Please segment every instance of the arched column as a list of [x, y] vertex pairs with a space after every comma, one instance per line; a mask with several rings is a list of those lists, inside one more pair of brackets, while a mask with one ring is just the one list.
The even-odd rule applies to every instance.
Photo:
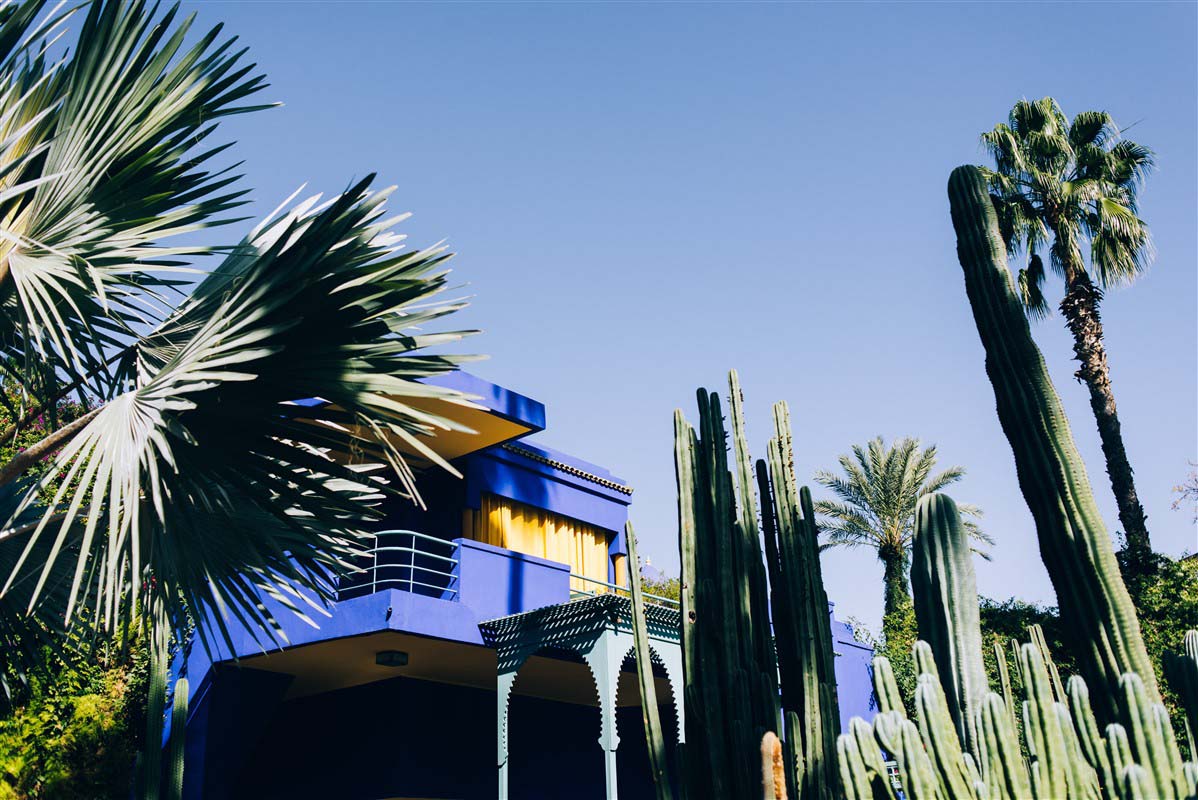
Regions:
[[[532, 654], [545, 647], [571, 650], [582, 658], [589, 669], [597, 690], [601, 716], [599, 742], [604, 752], [607, 799], [617, 800], [616, 752], [619, 744], [616, 716], [618, 682], [625, 656], [634, 647], [628, 599], [606, 594], [479, 623], [484, 641], [497, 650], [497, 751], [499, 799], [509, 800], [508, 725], [511, 693], [519, 670]], [[652, 654], [665, 670], [674, 696], [679, 742], [685, 739], [681, 649], [675, 637], [680, 624], [677, 610], [653, 606], [649, 621]]]
[[518, 673], [519, 665], [509, 672], [497, 674], [497, 725], [498, 765], [498, 800], [508, 800], [509, 796], [508, 753], [508, 721], [511, 693]]
[[[650, 652], [653, 663], [659, 666], [665, 671], [667, 681], [670, 686], [676, 719], [676, 738], [679, 743], [685, 742], [685, 711], [683, 697], [682, 655], [680, 645], [668, 641], [651, 640], [650, 645]], [[625, 652], [624, 661], [636, 659], [635, 642]]]
[[620, 641], [622, 635], [614, 629], [607, 629], [602, 632], [589, 647], [580, 653], [591, 672], [597, 688], [601, 717], [601, 726], [599, 742], [604, 751], [605, 765], [606, 799], [617, 800], [617, 751], [619, 739], [616, 721], [616, 705], [618, 682], [624, 654]]
[[681, 646], [673, 643], [668, 643], [664, 646], [659, 648], [651, 646], [651, 650], [660, 658], [672, 691], [676, 715], [677, 735], [677, 740], [680, 744], [685, 742], [685, 714], [683, 664]]

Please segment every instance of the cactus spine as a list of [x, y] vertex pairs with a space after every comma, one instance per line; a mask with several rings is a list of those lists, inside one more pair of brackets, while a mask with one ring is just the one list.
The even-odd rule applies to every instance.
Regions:
[[1107, 700], [1116, 694], [1120, 675], [1131, 670], [1143, 678], [1149, 697], [1159, 703], [1159, 694], [1132, 603], [1118, 570], [1112, 546], [1094, 501], [1085, 469], [1073, 442], [1069, 425], [1011, 283], [1004, 246], [985, 180], [977, 167], [965, 166], [953, 171], [948, 188], [959, 257], [977, 328], [986, 353], [986, 367], [996, 396], [998, 417], [1014, 453], [1020, 487], [1035, 521], [1043, 560], [1054, 584], [1065, 629], [1072, 635], [1083, 674], [1092, 686], [1102, 688], [1094, 696], [1103, 719], [1113, 718], [1115, 710]]
[[915, 613], [920, 637], [929, 644], [940, 674], [948, 711], [961, 741], [976, 760], [980, 760], [977, 728], [978, 709], [988, 687], [983, 658], [975, 574], [972, 562], [972, 552], [955, 503], [944, 494], [932, 494], [922, 498], [917, 505], [911, 571]]

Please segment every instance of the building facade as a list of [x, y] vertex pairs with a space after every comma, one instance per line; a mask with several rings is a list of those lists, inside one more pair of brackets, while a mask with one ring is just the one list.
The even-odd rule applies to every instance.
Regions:
[[[263, 598], [287, 638], [282, 646], [267, 641], [261, 632], [233, 628], [231, 648], [193, 646], [177, 665], [190, 679], [184, 795], [192, 800], [238, 798], [335, 798], [339, 800], [652, 798], [626, 595], [627, 555], [623, 533], [633, 490], [606, 469], [527, 441], [546, 427], [543, 404], [461, 372], [440, 381], [478, 397], [478, 408], [431, 404], [428, 410], [458, 420], [475, 432], [439, 437], [433, 446], [463, 473], [460, 479], [433, 468], [422, 472], [420, 486], [426, 508], [397, 503], [380, 525], [371, 552], [338, 585], [337, 602], [305, 622], [271, 598]], [[678, 607], [666, 598], [651, 598], [647, 611], [658, 702], [667, 731], [679, 740], [684, 737]], [[830, 612], [842, 718], [873, 715], [868, 648], [854, 641], [851, 630]]]

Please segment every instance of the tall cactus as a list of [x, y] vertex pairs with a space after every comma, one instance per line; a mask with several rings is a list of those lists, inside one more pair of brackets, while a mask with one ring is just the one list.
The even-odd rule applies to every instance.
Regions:
[[1198, 631], [1190, 630], [1185, 634], [1183, 652], [1172, 656], [1166, 660], [1167, 678], [1173, 689], [1181, 699], [1181, 703], [1186, 713], [1185, 718], [1186, 731], [1191, 758], [1198, 763]]
[[719, 396], [701, 389], [697, 392], [700, 420], [698, 434], [678, 411], [675, 417], [675, 451], [679, 498], [679, 531], [682, 560], [681, 590], [686, 714], [686, 789], [689, 800], [756, 796], [762, 784], [758, 766], [745, 759], [743, 754], [758, 750], [763, 734], [776, 728], [779, 717], [777, 672], [766, 602], [766, 585], [751, 482], [752, 469], [744, 436], [738, 385], [734, 374], [730, 379], [736, 481], [728, 465], [727, 435]]
[[952, 499], [941, 493], [922, 497], [917, 505], [911, 571], [914, 608], [920, 637], [930, 645], [943, 684], [948, 710], [960, 739], [975, 760], [980, 760], [977, 726], [980, 706], [988, 687], [983, 657], [976, 581], [970, 545], [956, 505]]
[[155, 600], [144, 621], [149, 648], [148, 692], [146, 716], [146, 727], [143, 750], [138, 759], [138, 795], [141, 800], [159, 800], [161, 784], [162, 754], [162, 742], [170, 653], [170, 629], [165, 620], [160, 600]]
[[788, 742], [792, 753], [795, 794], [800, 798], [832, 798], [838, 779], [833, 755], [839, 723], [828, 601], [822, 577], [814, 509], [807, 487], [798, 488], [794, 473], [792, 439], [788, 407], [784, 402], [774, 405], [775, 434], [767, 446], [768, 461], [757, 462], [757, 479], [762, 502], [762, 515], [781, 683], [782, 703], [788, 719]]
[[[745, 434], [741, 392], [735, 371], [729, 375], [729, 431], [725, 429], [719, 396], [698, 391], [700, 421], [698, 434], [678, 411], [675, 418], [675, 449], [679, 497], [680, 549], [682, 557], [682, 603], [687, 739], [685, 753], [688, 800], [751, 796], [761, 791], [763, 777], [743, 755], [758, 748], [766, 731], [776, 731], [782, 713], [786, 770], [791, 795], [806, 800], [832, 799], [839, 779], [834, 751], [838, 720], [829, 612], [819, 567], [817, 534], [809, 492], [795, 485], [788, 414], [784, 405], [775, 407], [775, 435], [769, 445], [769, 462], [752, 463]], [[766, 552], [763, 559], [761, 527], [765, 529]]]
[[1101, 719], [1112, 719], [1117, 711], [1107, 699], [1115, 697], [1122, 673], [1139, 673], [1153, 702], [1161, 701], [1133, 605], [1119, 572], [1111, 542], [1094, 501], [1084, 466], [1073, 442], [1068, 423], [1011, 282], [1003, 241], [984, 177], [976, 167], [964, 166], [953, 171], [948, 187], [952, 219], [958, 240], [957, 251], [979, 335], [986, 352], [986, 368], [994, 389], [999, 420], [1013, 450], [1020, 488], [1035, 520], [1042, 558], [1055, 588], [1064, 627], [1073, 640], [1079, 666], [1091, 687], [1103, 687], [1094, 695]]
[[642, 714], [650, 766], [658, 800], [672, 800], [673, 795], [668, 770], [667, 746], [658, 708], [645, 612], [636, 536], [631, 522], [627, 522], [625, 528], [628, 557], [628, 574], [632, 611], [631, 615], [635, 646], [635, 660], [641, 699]]
[[165, 800], [181, 800], [183, 788], [186, 727], [187, 722], [189, 685], [187, 678], [180, 678], [175, 683], [172, 709], [171, 726], [166, 755], [166, 783]]

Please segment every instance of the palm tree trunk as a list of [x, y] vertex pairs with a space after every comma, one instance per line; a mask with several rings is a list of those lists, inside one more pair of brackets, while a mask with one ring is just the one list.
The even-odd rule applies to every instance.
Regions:
[[906, 559], [905, 554], [901, 549], [883, 548], [879, 550], [879, 559], [883, 562], [885, 595], [884, 600], [884, 615], [890, 616], [910, 605], [911, 601], [906, 567]]
[[103, 405], [92, 410], [68, 424], [46, 436], [41, 440], [15, 455], [11, 461], [0, 468], [0, 486], [6, 485], [19, 477], [39, 461], [49, 456], [56, 450], [63, 446], [86, 426], [102, 410]]
[[1128, 555], [1136, 565], [1145, 563], [1151, 549], [1145, 514], [1135, 489], [1133, 472], [1126, 453], [1112, 390], [1099, 309], [1102, 294], [1084, 271], [1077, 270], [1070, 277], [1060, 309], [1074, 338], [1074, 352], [1080, 366], [1075, 376], [1088, 387], [1091, 407], [1095, 417], [1112, 489], [1117, 502], [1119, 519], [1126, 537]]

